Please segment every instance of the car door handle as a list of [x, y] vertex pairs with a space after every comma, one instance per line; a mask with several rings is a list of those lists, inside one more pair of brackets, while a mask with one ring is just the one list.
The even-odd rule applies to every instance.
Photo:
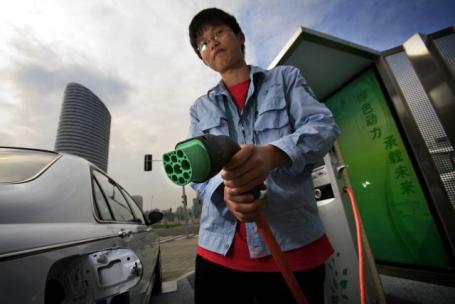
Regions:
[[122, 230], [118, 232], [118, 236], [122, 237], [121, 238], [132, 235], [132, 231], [130, 230]]

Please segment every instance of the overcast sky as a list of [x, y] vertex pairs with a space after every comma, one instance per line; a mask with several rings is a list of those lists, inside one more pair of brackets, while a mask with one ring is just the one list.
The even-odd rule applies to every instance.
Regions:
[[[219, 81], [218, 76], [201, 63], [189, 44], [187, 29], [190, 21], [197, 12], [207, 7], [219, 7], [237, 16], [246, 36], [247, 63], [267, 67], [298, 28], [302, 26], [381, 51], [401, 44], [417, 32], [429, 33], [455, 24], [455, 1], [399, 0], [369, 1], [325, 0], [207, 1], [85, 0], [71, 1], [59, 0], [1, 1], [0, 8], [0, 145], [53, 149], [64, 90], [67, 82], [77, 82], [89, 88], [106, 104], [112, 116], [109, 162], [109, 174], [132, 194], [142, 194], [145, 198], [145, 208], [175, 208], [181, 205], [181, 188], [173, 185], [165, 177], [160, 163], [154, 162], [154, 172], [143, 172], [143, 154], [152, 153], [156, 159], [174, 147], [175, 143], [186, 137], [189, 122], [188, 109], [192, 102]], [[194, 194], [187, 186], [190, 205]]]

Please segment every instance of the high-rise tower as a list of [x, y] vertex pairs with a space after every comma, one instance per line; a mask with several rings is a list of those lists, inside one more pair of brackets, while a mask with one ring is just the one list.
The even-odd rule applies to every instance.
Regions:
[[107, 108], [104, 104], [95, 94], [85, 87], [76, 83], [69, 83], [65, 90], [63, 103], [60, 117], [55, 146], [55, 150], [59, 152], [63, 152], [83, 157], [97, 166], [101, 169], [107, 172], [109, 145], [111, 116]]

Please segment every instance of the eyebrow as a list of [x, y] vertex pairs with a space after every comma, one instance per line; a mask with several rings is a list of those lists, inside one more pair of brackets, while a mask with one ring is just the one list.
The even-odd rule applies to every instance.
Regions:
[[212, 29], [212, 32], [210, 36], [212, 36], [215, 32], [219, 30], [220, 27], [224, 27], [224, 26], [228, 27], [227, 25], [223, 24], [219, 24], [215, 25], [207, 25], [201, 28], [201, 29], [196, 37], [196, 43], [197, 45], [201, 43], [203, 40], [207, 40], [208, 39], [202, 36], [203, 31], [201, 30], [205, 27], [209, 27], [207, 28]]

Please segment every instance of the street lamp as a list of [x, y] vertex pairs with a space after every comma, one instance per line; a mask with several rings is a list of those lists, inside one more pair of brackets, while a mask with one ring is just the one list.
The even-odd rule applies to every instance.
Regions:
[[[188, 222], [187, 201], [187, 197], [185, 191], [185, 186], [182, 186], [182, 196], [181, 196], [184, 209], [185, 230], [185, 234], [187, 239], [189, 238], [188, 227]], [[144, 157], [144, 171], [152, 171], [152, 167], [153, 162], [162, 162], [162, 160], [160, 159], [154, 160], [152, 154], [145, 154]]]

